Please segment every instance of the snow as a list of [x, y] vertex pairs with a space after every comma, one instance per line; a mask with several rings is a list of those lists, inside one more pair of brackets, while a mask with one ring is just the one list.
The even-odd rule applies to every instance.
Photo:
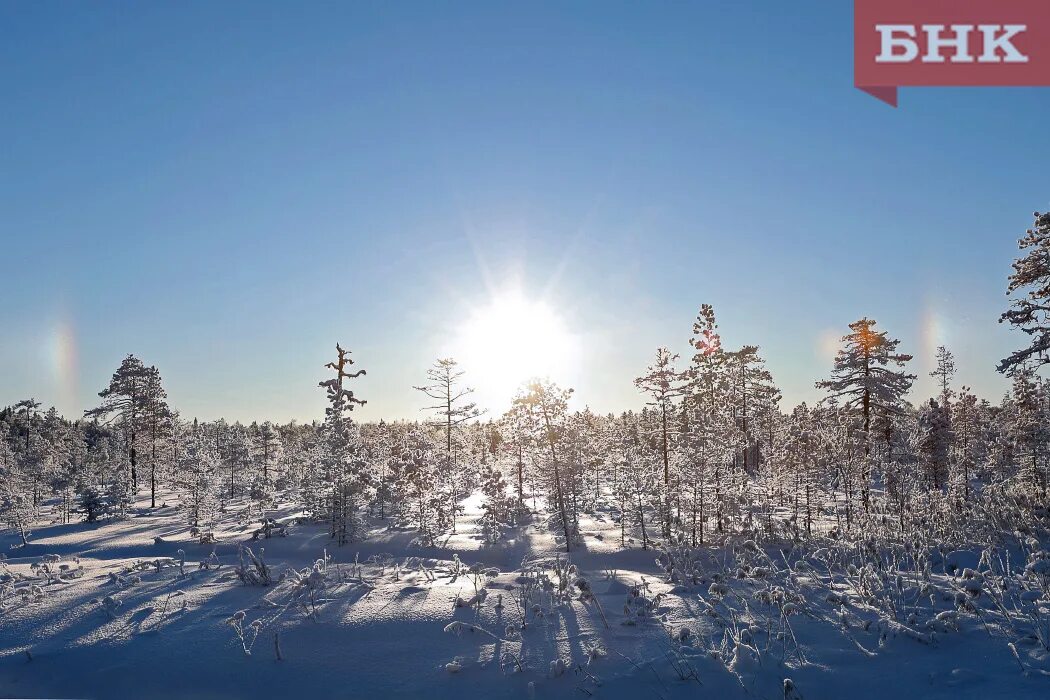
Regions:
[[[428, 549], [412, 545], [416, 533], [373, 520], [367, 541], [336, 548], [323, 525], [291, 524], [284, 537], [251, 539], [257, 527], [231, 512], [214, 527], [217, 544], [202, 544], [186, 524], [185, 513], [171, 507], [148, 509], [148, 499], [136, 503], [128, 520], [36, 526], [30, 545], [21, 548], [13, 531], [0, 534], [9, 585], [21, 592], [6, 594], [0, 617], [0, 697], [207, 698], [290, 696], [484, 698], [632, 698], [725, 697], [883, 698], [893, 694], [929, 697], [1045, 697], [1050, 688], [1039, 643], [1008, 645], [989, 599], [989, 573], [980, 568], [980, 552], [951, 552], [926, 591], [905, 576], [886, 576], [859, 563], [830, 579], [816, 558], [767, 550], [752, 542], [720, 549], [700, 549], [694, 560], [658, 561], [654, 550], [620, 549], [618, 526], [598, 512], [581, 519], [581, 543], [568, 559], [541, 517], [529, 518], [489, 545], [479, 523], [482, 500], [476, 495], [464, 500], [456, 531]], [[1034, 586], [1016, 596], [1034, 620], [1050, 605]], [[897, 621], [877, 611], [881, 594], [909, 602]], [[1026, 576], [1046, 576], [1046, 558], [1031, 557]], [[249, 546], [273, 578], [267, 586], [248, 552]], [[284, 524], [298, 513], [290, 507], [268, 514]], [[523, 610], [521, 592], [531, 594]]]

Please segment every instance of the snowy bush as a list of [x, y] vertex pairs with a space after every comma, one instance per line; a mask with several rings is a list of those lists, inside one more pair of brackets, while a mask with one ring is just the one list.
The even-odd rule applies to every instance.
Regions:
[[245, 585], [256, 586], [267, 586], [273, 583], [271, 572], [264, 560], [265, 550], [261, 548], [259, 556], [255, 555], [251, 548], [241, 546], [239, 550], [239, 562], [235, 570], [237, 576]]

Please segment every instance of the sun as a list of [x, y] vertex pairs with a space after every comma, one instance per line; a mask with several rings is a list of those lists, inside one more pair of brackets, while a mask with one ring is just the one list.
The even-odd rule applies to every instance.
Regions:
[[509, 408], [515, 392], [526, 381], [535, 377], [548, 377], [559, 383], [570, 385], [578, 366], [579, 340], [568, 328], [562, 316], [544, 300], [528, 298], [523, 292], [516, 290], [495, 295], [485, 304], [472, 309], [458, 331], [453, 345], [456, 359], [466, 373], [464, 378], [467, 384], [475, 388], [477, 404], [497, 414]]

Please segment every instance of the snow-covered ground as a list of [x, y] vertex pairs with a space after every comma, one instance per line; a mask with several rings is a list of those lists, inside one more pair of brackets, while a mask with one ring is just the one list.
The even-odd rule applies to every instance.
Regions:
[[[993, 574], [964, 574], [965, 567], [980, 570], [979, 553], [951, 553], [952, 561], [933, 561], [928, 578], [884, 573], [908, 568], [825, 567], [843, 551], [812, 549], [785, 553], [741, 543], [732, 548], [703, 550], [695, 561], [679, 560], [672, 582], [652, 550], [619, 549], [619, 527], [598, 514], [581, 523], [583, 540], [571, 555], [571, 570], [540, 515], [525, 520], [494, 545], [486, 544], [476, 524], [480, 502], [469, 498], [456, 530], [435, 549], [415, 548], [413, 532], [376, 523], [367, 542], [335, 548], [321, 525], [292, 524], [286, 537], [251, 540], [256, 527], [231, 515], [217, 532], [218, 545], [197, 543], [176, 506], [151, 510], [141, 502], [127, 521], [37, 526], [28, 547], [16, 547], [13, 532], [0, 534], [6, 569], [0, 625], [0, 696], [115, 698], [338, 697], [633, 698], [722, 697], [731, 698], [1048, 697], [1050, 660], [1041, 641], [1005, 629], [1007, 617], [1044, 625], [1050, 604], [1034, 579], [1026, 589]], [[244, 544], [263, 557], [275, 581], [269, 586], [244, 585], [236, 571]], [[294, 512], [270, 513], [292, 521]]]

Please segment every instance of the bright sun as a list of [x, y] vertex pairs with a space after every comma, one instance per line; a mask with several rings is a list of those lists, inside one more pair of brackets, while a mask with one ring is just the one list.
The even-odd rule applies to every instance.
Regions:
[[513, 395], [523, 382], [534, 377], [548, 377], [561, 384], [570, 385], [576, 370], [579, 355], [577, 338], [567, 328], [562, 317], [543, 301], [528, 299], [520, 292], [507, 292], [493, 297], [486, 305], [473, 309], [459, 331], [454, 344], [454, 355], [466, 373], [465, 379], [468, 385], [475, 387], [478, 405], [498, 413], [509, 407]]

